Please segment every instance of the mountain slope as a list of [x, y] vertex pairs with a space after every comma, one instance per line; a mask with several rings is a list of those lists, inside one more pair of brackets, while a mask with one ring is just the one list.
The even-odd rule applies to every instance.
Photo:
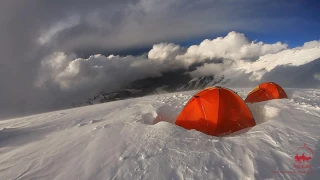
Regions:
[[138, 97], [155, 94], [165, 94], [163, 93], [191, 90], [197, 90], [201, 89], [205, 87], [209, 84], [216, 84], [221, 82], [222, 78], [216, 80], [214, 75], [209, 76], [205, 76], [191, 79], [189, 75], [185, 74], [173, 73], [169, 73], [170, 75], [166, 74], [160, 77], [147, 78], [145, 79], [135, 81], [124, 87], [116, 91], [110, 92], [101, 92], [93, 97], [88, 99], [85, 103], [72, 103], [72, 107], [77, 107], [85, 105], [89, 105], [120, 100], [131, 98]]
[[[319, 176], [320, 168], [320, 120], [320, 91], [309, 89], [285, 89], [292, 99], [284, 100], [275, 100], [250, 106], [258, 125], [254, 127], [227, 137], [220, 138], [209, 136], [193, 130], [189, 131], [166, 122], [161, 122], [152, 126], [154, 118], [159, 115], [172, 122], [195, 91], [148, 96], [140, 98], [119, 101], [47, 113], [15, 119], [0, 121], [0, 178], [5, 179], [314, 179]], [[294, 157], [298, 149], [305, 144], [313, 150], [314, 156], [310, 162], [313, 172], [308, 174], [300, 173], [288, 173], [292, 171], [297, 171], [294, 166]], [[248, 93], [249, 89], [234, 89], [243, 97]]]
[[308, 88], [320, 88], [320, 47], [315, 47], [308, 49], [293, 49], [282, 51], [276, 54], [271, 54], [260, 57], [257, 61], [253, 62], [245, 62], [241, 63], [236, 67], [232, 69], [222, 72], [216, 76], [224, 76], [226, 81], [228, 79], [228, 86], [237, 87], [248, 87], [255, 86], [265, 81], [273, 81], [278, 83], [285, 87], [290, 87], [297, 88], [295, 87]]

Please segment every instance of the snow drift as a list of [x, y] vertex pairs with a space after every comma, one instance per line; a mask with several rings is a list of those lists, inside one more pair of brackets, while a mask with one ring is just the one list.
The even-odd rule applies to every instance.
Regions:
[[[151, 96], [59, 111], [20, 118], [0, 121], [0, 175], [2, 179], [315, 179], [319, 176], [320, 168], [319, 156], [320, 152], [320, 90], [285, 89], [292, 99], [284, 100], [274, 100], [250, 106], [258, 125], [250, 129], [225, 137], [219, 138], [207, 135], [193, 130], [189, 131], [168, 122], [160, 122], [153, 125], [154, 118], [159, 114], [169, 119], [174, 119], [195, 91]], [[306, 143], [314, 152], [314, 156], [310, 163], [312, 173], [300, 173], [294, 168], [296, 150]], [[235, 89], [243, 98], [250, 89]]]

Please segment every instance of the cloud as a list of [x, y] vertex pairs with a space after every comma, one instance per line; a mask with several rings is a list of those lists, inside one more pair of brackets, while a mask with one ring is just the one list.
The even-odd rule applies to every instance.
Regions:
[[[75, 92], [92, 90], [90, 91], [98, 92], [107, 89], [110, 91], [115, 90], [133, 81], [149, 77], [161, 76], [162, 73], [179, 69], [187, 69], [191, 66], [197, 63], [203, 63], [203, 66], [199, 67], [194, 71], [189, 74], [193, 77], [216, 74], [230, 67], [238, 62], [246, 60], [255, 60], [268, 53], [276, 53], [286, 49], [287, 45], [282, 43], [270, 44], [258, 43], [249, 41], [243, 34], [231, 31], [228, 35], [211, 40], [205, 40], [199, 45], [195, 45], [188, 48], [183, 48], [172, 43], [165, 43], [155, 44], [152, 49], [148, 52], [148, 55], [136, 56], [113, 56], [115, 55], [106, 56], [99, 54], [93, 55], [86, 59], [76, 57], [76, 55], [68, 55], [62, 52], [56, 53], [46, 57], [42, 62], [38, 78], [36, 83], [37, 87], [43, 87], [53, 85], [57, 86], [63, 91]], [[210, 64], [205, 60], [209, 60]]]
[[179, 46], [172, 43], [162, 43], [154, 45], [153, 44], [153, 48], [149, 51], [148, 56], [149, 59], [162, 60], [160, 61], [172, 60], [176, 58], [176, 56], [183, 54], [184, 54], [184, 49]]
[[261, 56], [267, 54], [272, 54], [277, 53], [283, 50], [287, 49], [287, 45], [280, 42], [273, 44], [266, 44], [262, 42], [257, 42], [248, 40], [242, 33], [238, 33], [233, 31], [229, 33], [226, 37], [219, 37], [215, 39], [211, 40], [206, 39], [199, 45], [195, 45], [188, 48], [187, 52], [183, 55], [179, 56], [178, 59], [185, 59], [190, 62], [199, 61], [203, 61], [207, 59], [221, 58], [237, 60], [248, 60], [253, 61], [257, 60]]
[[39, 37], [38, 42], [43, 45], [44, 44], [49, 43], [54, 37], [56, 35], [60, 32], [61, 32], [67, 29], [75, 26], [79, 24], [80, 22], [80, 18], [77, 16], [72, 16], [70, 17], [69, 17], [63, 21], [61, 21], [53, 25], [52, 26], [52, 27], [47, 30]]
[[206, 63], [202, 66], [197, 68], [195, 71], [190, 72], [191, 77], [199, 77], [203, 76], [214, 75], [218, 73], [220, 73], [228, 68], [232, 65], [232, 62], [230, 60], [229, 62], [225, 63], [227, 62], [217, 64], [211, 63], [213, 64], [208, 64]]
[[320, 81], [320, 73], [316, 73], [318, 74], [314, 74], [314, 77], [315, 79]]
[[[279, 2], [276, 7], [268, 1], [236, 1], [178, 0], [174, 1], [168, 0], [58, 0], [54, 2], [39, 0], [28, 1], [12, 0], [0, 0], [0, 53], [1, 57], [0, 64], [0, 81], [1, 85], [0, 92], [0, 118], [28, 113], [34, 113], [42, 108], [49, 110], [63, 107], [71, 97], [78, 97], [85, 95], [86, 91], [82, 90], [83, 94], [71, 87], [68, 83], [77, 87], [94, 86], [100, 86], [96, 81], [100, 78], [113, 74], [103, 72], [107, 68], [103, 66], [102, 70], [95, 69], [91, 62], [99, 64], [99, 60], [91, 60], [88, 55], [101, 54], [109, 55], [120, 51], [126, 53], [133, 49], [149, 48], [154, 44], [165, 42], [175, 42], [184, 41], [209, 35], [216, 35], [228, 32], [235, 29], [239, 31], [252, 32], [261, 32], [271, 30], [276, 26], [285, 22], [291, 22], [287, 26], [293, 24], [296, 17], [288, 18], [283, 15], [272, 15], [266, 18], [263, 14], [274, 11], [283, 12], [287, 9], [288, 5], [298, 7], [299, 3], [291, 2]], [[158, 65], [162, 60], [166, 62], [161, 71], [181, 67], [186, 67], [194, 61], [176, 57], [184, 55], [185, 49], [180, 49], [172, 52], [167, 49], [168, 57], [161, 60], [165, 55], [155, 59], [144, 57], [115, 57], [111, 59], [133, 59], [135, 67], [139, 65], [152, 70], [156, 67], [144, 64]], [[62, 64], [60, 69], [56, 67], [50, 67], [49, 64], [57, 66], [56, 57], [68, 65]], [[94, 82], [88, 82], [84, 76], [88, 70], [87, 75], [94, 78]], [[154, 74], [142, 71], [141, 76]], [[72, 68], [81, 70], [77, 73], [71, 70]], [[85, 59], [75, 60], [81, 57]], [[38, 86], [34, 86], [36, 80]], [[119, 60], [122, 64], [124, 60]]]
[[[289, 46], [280, 42], [273, 44], [267, 44], [260, 42], [251, 41], [246, 38], [244, 34], [235, 32], [234, 31], [229, 33], [224, 37], [219, 37], [215, 39], [211, 40], [206, 39], [199, 45], [194, 45], [188, 48], [185, 54], [177, 56], [177, 59], [183, 60], [185, 62], [190, 65], [196, 62], [203, 62], [206, 60], [212, 60], [216, 59], [217, 62], [210, 64], [206, 64], [202, 67], [198, 68], [190, 74], [194, 77], [207, 75], [211, 75], [222, 71], [228, 68], [232, 67], [232, 65], [249, 61], [249, 62], [258, 60], [262, 56], [269, 54], [275, 54], [284, 50]], [[223, 60], [221, 63], [221, 58]]]
[[76, 58], [75, 55], [66, 55], [65, 53], [59, 52], [60, 53], [55, 53], [47, 57], [42, 61], [41, 66], [36, 84], [38, 88], [45, 88], [46, 86], [57, 85], [62, 91], [73, 92], [86, 91], [90, 90], [96, 93], [104, 89], [110, 91], [115, 90], [135, 80], [151, 77], [161, 76], [161, 73], [178, 68], [180, 66], [172, 66], [173, 63], [169, 61], [162, 61], [162, 59], [149, 59], [145, 56], [129, 56], [123, 57], [111, 55], [110, 56], [106, 56], [99, 54], [91, 56], [86, 59], [80, 58]]
[[[246, 3], [238, 1], [201, 1], [179, 0], [175, 1], [167, 0], [162, 1], [158, 0], [136, 0], [132, 1], [126, 0], [117, 1], [113, 0], [106, 2], [100, 0], [88, 1], [83, 0], [79, 1], [70, 0], [65, 2], [64, 1], [53, 5], [45, 3], [40, 3], [32, 9], [35, 15], [44, 17], [36, 27], [42, 31], [38, 35], [39, 42], [56, 50], [70, 53], [88, 51], [94, 51], [98, 49], [102, 51], [112, 51], [121, 49], [143, 47], [149, 46], [161, 42], [171, 42], [178, 41], [207, 34], [215, 34], [228, 31], [235, 29], [243, 31], [265, 31], [270, 26], [265, 26], [260, 23], [262, 21], [267, 22], [271, 20], [259, 15], [253, 16], [247, 15], [256, 11], [253, 7], [264, 7], [260, 11], [267, 11], [274, 8], [270, 3], [263, 1], [258, 2], [250, 0]], [[36, 14], [38, 8], [42, 8], [48, 10], [43, 14]], [[286, 3], [279, 3], [278, 7], [285, 7]], [[272, 21], [280, 23], [281, 18]]]
[[305, 44], [301, 47], [296, 48], [298, 49], [308, 49], [318, 47], [320, 47], [320, 40], [316, 41], [318, 40], [314, 40], [309, 42], [303, 43]]

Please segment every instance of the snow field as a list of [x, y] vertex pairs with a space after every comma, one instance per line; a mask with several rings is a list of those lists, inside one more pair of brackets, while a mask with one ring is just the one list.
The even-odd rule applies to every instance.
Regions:
[[[248, 105], [252, 112], [258, 125], [252, 128], [240, 131], [226, 137], [213, 137], [194, 130], [186, 130], [173, 124], [175, 118], [189, 99], [196, 91], [149, 96], [66, 110], [47, 113], [15, 119], [0, 121], [0, 179], [313, 179], [317, 177], [320, 170], [319, 146], [320, 132], [320, 91], [309, 89], [286, 89], [290, 95], [291, 99], [275, 100], [252, 105]], [[274, 171], [294, 170], [294, 157], [297, 149], [305, 144], [314, 150], [315, 156], [311, 162], [313, 172], [309, 174], [274, 173]], [[249, 89], [234, 89], [244, 98]], [[154, 119], [160, 115], [165, 122], [158, 122]]]

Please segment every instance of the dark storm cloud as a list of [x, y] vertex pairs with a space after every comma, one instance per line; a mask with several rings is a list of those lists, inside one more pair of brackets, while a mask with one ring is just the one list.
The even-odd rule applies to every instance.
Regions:
[[[70, 99], [91, 93], [90, 91], [66, 93], [61, 90], [59, 86], [49, 85], [44, 88], [39, 88], [35, 86], [42, 60], [55, 52], [63, 52], [68, 55], [86, 53], [99, 51], [104, 52], [115, 52], [120, 50], [136, 48], [143, 48], [159, 42], [169, 42], [197, 36], [208, 33], [212, 34], [234, 30], [261, 31], [266, 29], [265, 25], [261, 23], [262, 20], [269, 21], [271, 17], [265, 18], [263, 14], [276, 7], [269, 1], [255, 1], [251, 0], [245, 1], [226, 0], [222, 1], [200, 0], [196, 1], [190, 0], [94, 0], [58, 0], [54, 1], [44, 0], [1, 0], [0, 5], [0, 95], [0, 118], [15, 115], [22, 115], [26, 113], [33, 113], [46, 110], [65, 107], [69, 105]], [[287, 1], [280, 3], [277, 9], [285, 8], [292, 4]], [[281, 23], [281, 18], [277, 18], [279, 23]], [[259, 12], [256, 16], [257, 8]]]
[[35, 81], [42, 57], [56, 50], [49, 45], [43, 45], [39, 44], [38, 39], [41, 35], [44, 32], [54, 24], [62, 20], [71, 16], [81, 16], [86, 13], [90, 12], [103, 7], [107, 10], [112, 10], [112, 7], [126, 6], [137, 1], [134, 1], [74, 1], [47, 1], [37, 0], [27, 1], [5, 0], [0, 2], [0, 81], [1, 85], [0, 92], [1, 96], [0, 107], [0, 118], [10, 115], [21, 114], [32, 111], [44, 107], [55, 106], [54, 95], [59, 99], [61, 93], [55, 90], [44, 92], [34, 88], [33, 82]]

